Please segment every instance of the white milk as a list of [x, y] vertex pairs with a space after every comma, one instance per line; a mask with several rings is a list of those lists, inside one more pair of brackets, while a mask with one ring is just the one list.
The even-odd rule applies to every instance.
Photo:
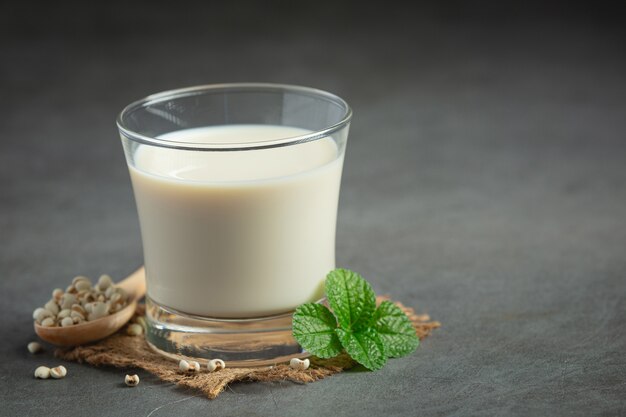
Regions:
[[[140, 145], [134, 155], [135, 166], [130, 171], [140, 220], [148, 285], [148, 295], [159, 304], [190, 314], [212, 317], [254, 317], [286, 312], [305, 302], [315, 301], [323, 296], [323, 279], [335, 266], [335, 232], [337, 207], [343, 158], [332, 139], [327, 138], [302, 144], [262, 150], [227, 152], [208, 152], [177, 150]], [[298, 128], [266, 125], [230, 125], [180, 131], [160, 137], [171, 141], [217, 143], [239, 143], [297, 136], [309, 132]]]

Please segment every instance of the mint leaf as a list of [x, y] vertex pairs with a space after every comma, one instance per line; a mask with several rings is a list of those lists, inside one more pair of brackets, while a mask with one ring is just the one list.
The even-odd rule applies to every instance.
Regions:
[[313, 303], [308, 303], [300, 306], [295, 310], [292, 321], [292, 329], [293, 335], [297, 342], [307, 351], [321, 358], [328, 358], [336, 356], [342, 351], [342, 347], [335, 331], [337, 324], [336, 320], [332, 313], [324, 305]]
[[335, 269], [328, 274], [325, 283], [328, 302], [333, 311], [321, 304], [311, 303], [305, 304], [297, 308], [293, 316], [293, 336], [304, 349], [321, 358], [330, 358], [339, 354], [344, 350], [350, 357], [370, 370], [380, 369], [390, 357], [400, 357], [414, 351], [419, 344], [419, 340], [411, 322], [404, 312], [396, 305], [389, 301], [383, 301], [377, 309], [375, 295], [370, 285], [357, 273], [344, 269]]
[[328, 301], [339, 323], [340, 327], [346, 330], [357, 330], [363, 327], [367, 326], [376, 307], [375, 300], [375, 295], [369, 283], [363, 279], [360, 275], [352, 271], [344, 269], [336, 269], [328, 273], [325, 284]]
[[371, 370], [376, 370], [382, 368], [387, 361], [387, 357], [385, 353], [383, 343], [379, 336], [378, 332], [373, 328], [366, 328], [353, 333], [337, 327], [336, 332], [342, 345], [350, 356], [359, 363]]
[[384, 345], [386, 353], [388, 357], [400, 357], [408, 354], [414, 351], [419, 344], [419, 339], [413, 326], [406, 314], [396, 305], [389, 301], [383, 301], [376, 310], [372, 318], [372, 325], [377, 331]]

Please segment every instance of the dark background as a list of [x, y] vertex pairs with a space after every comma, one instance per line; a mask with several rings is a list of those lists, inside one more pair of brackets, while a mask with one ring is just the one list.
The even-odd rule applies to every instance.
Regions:
[[[312, 415], [354, 416], [373, 415], [626, 415], [626, 57], [624, 15], [615, 3], [467, 2], [416, 3], [409, 7], [395, 2], [69, 2], [3, 2], [0, 12], [0, 321], [0, 415]], [[338, 265], [360, 271], [380, 293], [387, 293], [444, 323], [412, 356], [392, 361], [376, 373], [345, 373], [304, 387], [290, 383], [235, 384], [214, 402], [140, 372], [142, 382], [135, 390], [121, 387], [125, 370], [97, 369], [70, 363], [64, 381], [37, 381], [31, 376], [38, 364], [56, 365], [50, 351], [34, 358], [25, 349], [33, 338], [31, 310], [47, 301], [51, 288], [63, 286], [76, 274], [125, 276], [142, 263], [140, 235], [130, 183], [113, 119], [123, 106], [150, 93], [189, 85], [241, 81], [296, 83], [329, 90], [347, 99], [354, 111], [342, 186], [337, 237]]]

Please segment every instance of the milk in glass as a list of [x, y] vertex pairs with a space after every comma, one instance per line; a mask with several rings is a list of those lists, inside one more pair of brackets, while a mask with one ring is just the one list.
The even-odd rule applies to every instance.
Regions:
[[[335, 226], [343, 156], [331, 137], [304, 143], [259, 150], [217, 151], [194, 151], [139, 145], [134, 152], [130, 172], [139, 214], [148, 284], [148, 295], [159, 304], [188, 314], [221, 318], [257, 317], [290, 311], [302, 303], [314, 301], [322, 297], [324, 276], [335, 267]], [[266, 141], [297, 136], [311, 132], [299, 128], [268, 125], [225, 125], [177, 131], [158, 137], [173, 142], [221, 144]]]

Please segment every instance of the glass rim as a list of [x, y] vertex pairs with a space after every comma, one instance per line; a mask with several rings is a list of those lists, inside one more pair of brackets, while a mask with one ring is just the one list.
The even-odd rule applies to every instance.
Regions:
[[[219, 84], [207, 84], [164, 91], [150, 95], [135, 101], [125, 107], [118, 115], [116, 121], [120, 134], [130, 140], [143, 144], [182, 150], [209, 151], [229, 151], [266, 149], [287, 146], [322, 139], [343, 128], [351, 122], [352, 110], [345, 100], [334, 94], [320, 89], [295, 85], [274, 83], [221, 83]], [[124, 121], [126, 116], [135, 111], [153, 104], [168, 100], [199, 95], [211, 92], [228, 91], [255, 91], [253, 90], [280, 91], [288, 91], [304, 95], [321, 98], [340, 106], [344, 112], [340, 120], [334, 124], [305, 134], [283, 138], [249, 142], [233, 143], [204, 143], [177, 141], [144, 135], [129, 128]]]

